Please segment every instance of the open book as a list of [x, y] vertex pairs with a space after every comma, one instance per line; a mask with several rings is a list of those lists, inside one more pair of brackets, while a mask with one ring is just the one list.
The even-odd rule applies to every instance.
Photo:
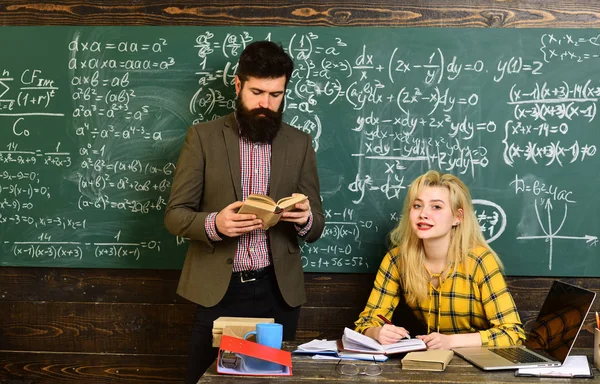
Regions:
[[375, 361], [382, 362], [388, 359], [387, 355], [379, 354], [357, 353], [338, 351], [338, 342], [335, 340], [327, 340], [325, 339], [321, 340], [315, 339], [311, 341], [300, 345], [291, 353], [298, 354], [309, 354], [314, 355], [312, 359], [333, 359], [337, 360], [341, 359], [350, 360], [364, 360], [372, 362]]
[[378, 341], [345, 327], [344, 331], [344, 335], [342, 336], [341, 345], [344, 351], [359, 352], [373, 354], [383, 354], [387, 355], [391, 354], [422, 350], [426, 350], [426, 345], [422, 340], [416, 339], [404, 339], [394, 344], [382, 345]]
[[307, 196], [300, 194], [293, 196], [284, 197], [276, 202], [268, 196], [260, 194], [250, 194], [244, 202], [244, 203], [237, 213], [254, 214], [259, 218], [263, 220], [263, 229], [267, 229], [278, 223], [283, 212], [291, 211], [295, 209], [295, 204], [303, 202], [307, 199]]

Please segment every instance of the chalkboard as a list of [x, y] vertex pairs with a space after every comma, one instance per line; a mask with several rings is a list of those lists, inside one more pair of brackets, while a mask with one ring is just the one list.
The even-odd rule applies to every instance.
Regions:
[[297, 64], [287, 92], [284, 120], [311, 135], [317, 154], [326, 226], [322, 240], [301, 247], [306, 272], [374, 272], [387, 248], [386, 235], [397, 221], [409, 181], [430, 168], [458, 175], [470, 187], [481, 226], [489, 242], [500, 255], [509, 275], [562, 276], [600, 276], [597, 237], [600, 230], [598, 199], [600, 161], [596, 153], [600, 135], [596, 116], [600, 86], [597, 74], [600, 52], [599, 30], [533, 29], [434, 29], [263, 27], [2, 27], [0, 45], [0, 265], [123, 268], [181, 268], [188, 241], [168, 234], [162, 223], [177, 158], [188, 125], [231, 113], [234, 106], [233, 79], [239, 54], [250, 41], [268, 39], [282, 43]]

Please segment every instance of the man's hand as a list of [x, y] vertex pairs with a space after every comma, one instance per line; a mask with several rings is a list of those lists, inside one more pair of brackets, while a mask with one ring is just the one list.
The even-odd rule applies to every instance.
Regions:
[[262, 220], [256, 218], [256, 215], [252, 214], [238, 214], [237, 211], [243, 204], [240, 200], [227, 206], [217, 214], [215, 225], [219, 233], [229, 237], [236, 237], [260, 228], [262, 228]]
[[[294, 210], [287, 212], [283, 213], [280, 219], [282, 221], [293, 222], [301, 227], [305, 225], [308, 221], [311, 212], [310, 203], [308, 197], [304, 202], [295, 204]], [[297, 193], [293, 193], [292, 196], [298, 195]]]

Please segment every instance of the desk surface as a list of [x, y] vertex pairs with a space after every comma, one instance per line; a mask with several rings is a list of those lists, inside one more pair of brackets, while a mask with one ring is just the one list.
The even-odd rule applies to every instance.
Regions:
[[[453, 383], [515, 383], [540, 382], [540, 378], [514, 377], [514, 370], [487, 372], [480, 370], [456, 355], [444, 372], [410, 371], [401, 369], [400, 357], [392, 357], [385, 362], [381, 363], [383, 370], [381, 376], [369, 377], [364, 375], [354, 376], [339, 375], [335, 370], [336, 360], [313, 360], [309, 356], [293, 355], [293, 376], [287, 377], [260, 377], [220, 375], [216, 373], [216, 367], [214, 363], [197, 383], [199, 384], [218, 383], [222, 384], [229, 383], [301, 383], [305, 384], [316, 382], [323, 384], [348, 382], [411, 383], [434, 383], [438, 382], [446, 384]], [[544, 378], [544, 383], [568, 383], [572, 382], [585, 383], [600, 383], [600, 372], [593, 367], [594, 379], [586, 379]], [[577, 349], [572, 352], [573, 355], [587, 355], [589, 361], [593, 363], [593, 349]], [[283, 346], [287, 350], [293, 350], [297, 343], [290, 343]], [[369, 364], [366, 362], [357, 362], [357, 364]]]

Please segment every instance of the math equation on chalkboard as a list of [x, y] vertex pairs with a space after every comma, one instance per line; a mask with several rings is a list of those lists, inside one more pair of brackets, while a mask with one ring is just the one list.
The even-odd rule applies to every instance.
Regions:
[[309, 272], [374, 272], [390, 246], [387, 233], [398, 223], [407, 189], [414, 178], [430, 169], [457, 175], [469, 186], [481, 231], [501, 258], [509, 275], [562, 276], [600, 276], [597, 244], [600, 231], [598, 196], [600, 161], [596, 152], [600, 137], [597, 114], [600, 82], [596, 73], [600, 58], [600, 36], [595, 29], [521, 29], [234, 27], [3, 27], [0, 65], [0, 265], [180, 269], [190, 240], [173, 236], [164, 229], [163, 218], [178, 157], [188, 126], [230, 114], [236, 109], [234, 80], [240, 53], [253, 40], [271, 40], [282, 44], [296, 65], [286, 91], [284, 121], [311, 135], [317, 156], [325, 226], [321, 240], [301, 246], [302, 265]]

